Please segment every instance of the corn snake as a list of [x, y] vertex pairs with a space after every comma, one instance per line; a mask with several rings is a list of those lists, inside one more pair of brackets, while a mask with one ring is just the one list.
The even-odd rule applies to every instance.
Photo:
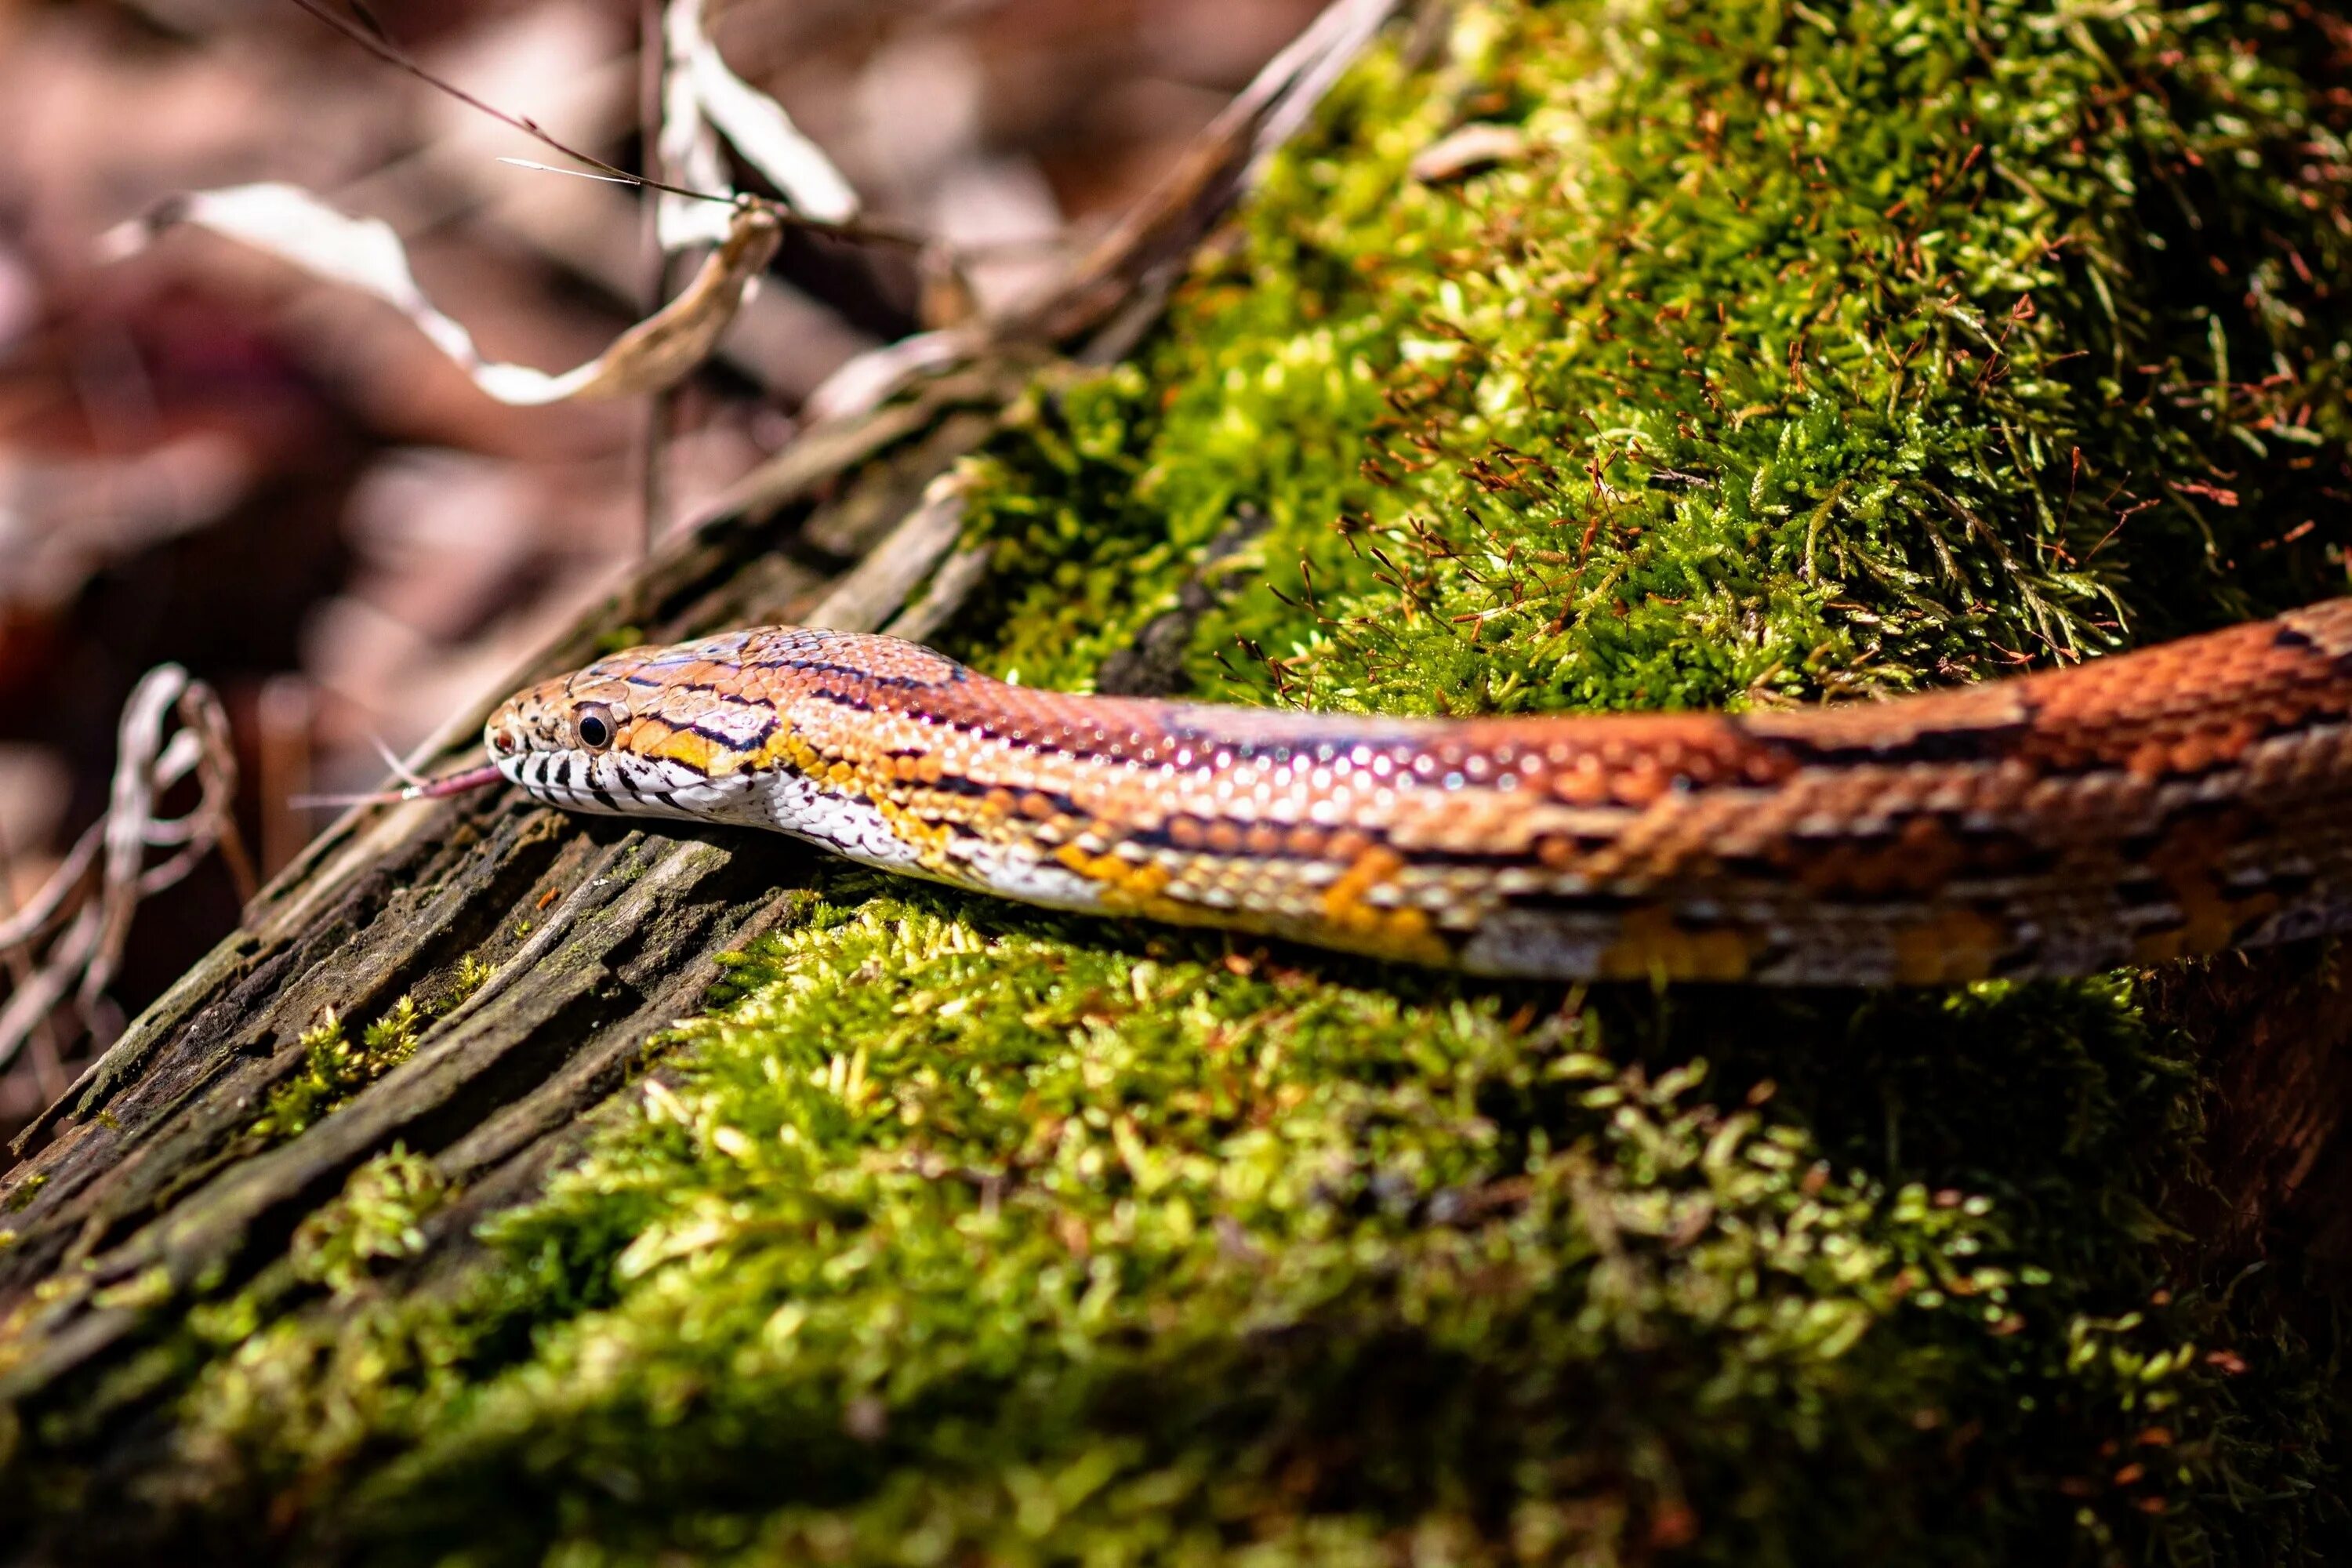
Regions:
[[1422, 720], [1362, 718], [1042, 691], [1000, 682], [911, 643], [865, 634], [766, 627], [617, 654], [509, 699], [485, 727], [493, 767], [539, 801], [572, 809], [778, 829], [865, 863], [1048, 906], [1208, 925], [1499, 976], [1883, 984], [2082, 973], [2338, 930], [2352, 915], [2352, 598], [2062, 669], [1890, 700], [1751, 713]]

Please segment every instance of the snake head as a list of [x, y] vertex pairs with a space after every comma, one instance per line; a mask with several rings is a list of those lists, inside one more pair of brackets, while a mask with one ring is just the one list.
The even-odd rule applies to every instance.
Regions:
[[604, 671], [601, 664], [530, 687], [502, 703], [486, 723], [483, 739], [492, 763], [505, 777], [541, 802], [575, 810], [612, 813], [652, 810], [639, 796], [661, 784], [654, 771], [640, 768], [623, 742], [634, 724], [627, 682]]
[[505, 777], [544, 804], [584, 812], [769, 825], [753, 808], [754, 785], [772, 764], [763, 743], [779, 726], [775, 708], [747, 689], [746, 644], [758, 634], [736, 632], [686, 644], [633, 648], [607, 656], [576, 672], [532, 685], [502, 703], [487, 722], [483, 738], [492, 763]]

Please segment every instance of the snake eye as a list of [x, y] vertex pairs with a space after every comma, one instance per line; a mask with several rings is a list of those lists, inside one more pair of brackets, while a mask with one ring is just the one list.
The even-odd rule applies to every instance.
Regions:
[[610, 710], [602, 705], [591, 704], [581, 708], [575, 716], [574, 726], [578, 743], [587, 751], [600, 752], [607, 749], [614, 740], [615, 731]]

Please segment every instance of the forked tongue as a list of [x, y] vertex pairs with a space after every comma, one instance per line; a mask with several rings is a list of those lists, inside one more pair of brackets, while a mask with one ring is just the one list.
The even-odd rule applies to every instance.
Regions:
[[451, 796], [503, 782], [504, 776], [494, 763], [435, 779], [418, 781], [395, 791], [335, 795], [306, 795], [289, 797], [288, 805], [295, 808], [323, 807], [344, 807], [360, 805], [394, 804], [421, 799]]

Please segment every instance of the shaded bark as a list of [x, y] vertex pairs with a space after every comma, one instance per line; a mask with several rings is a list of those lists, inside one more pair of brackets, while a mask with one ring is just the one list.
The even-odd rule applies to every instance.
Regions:
[[2352, 1191], [2352, 990], [2345, 987], [2339, 945], [2304, 943], [2162, 972], [2154, 979], [2154, 1012], [2201, 1044], [2213, 1066], [2206, 1147], [2210, 1199], [2192, 1189], [2185, 1197], [2195, 1250], [2210, 1271], [2286, 1265], [2334, 1294], [2352, 1283], [2352, 1215], [2344, 1200]]

